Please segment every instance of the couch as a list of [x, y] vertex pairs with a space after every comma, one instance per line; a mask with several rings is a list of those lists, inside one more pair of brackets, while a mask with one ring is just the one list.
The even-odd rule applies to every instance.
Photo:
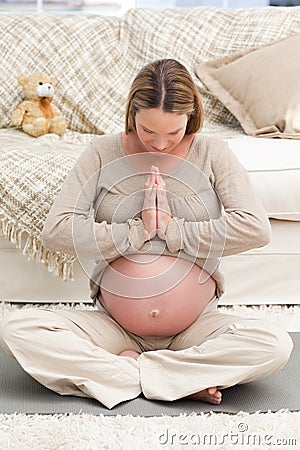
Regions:
[[[278, 100], [281, 87], [273, 79], [275, 72], [271, 66], [284, 49], [275, 47], [275, 55], [269, 57], [270, 64], [263, 61], [250, 61], [249, 71], [243, 69], [241, 76], [247, 74], [253, 77], [240, 86], [240, 102], [249, 101], [247, 112], [238, 110], [235, 93], [223, 85], [215, 74], [234, 68], [227, 79], [232, 80], [233, 88], [238, 88], [240, 80], [233, 77], [240, 72], [234, 69], [261, 49], [274, 50], [273, 44], [295, 37], [300, 31], [300, 8], [273, 7], [241, 9], [200, 8], [155, 10], [139, 8], [128, 11], [123, 17], [107, 17], [79, 14], [0, 14], [0, 196], [0, 215], [2, 235], [0, 239], [0, 272], [1, 300], [17, 302], [90, 302], [87, 277], [76, 259], [67, 255], [50, 252], [41, 245], [41, 232], [46, 215], [69, 170], [85, 147], [95, 135], [120, 131], [124, 125], [124, 110], [127, 92], [135, 73], [146, 63], [157, 58], [172, 57], [178, 59], [190, 70], [202, 96], [205, 112], [205, 121], [202, 133], [218, 136], [226, 140], [248, 172], [268, 214], [272, 228], [271, 243], [262, 248], [223, 258], [221, 263], [226, 279], [226, 291], [220, 302], [225, 305], [244, 304], [300, 304], [300, 298], [300, 147], [298, 121], [286, 119], [286, 104], [272, 123], [264, 123], [266, 117], [279, 109]], [[58, 106], [67, 122], [68, 129], [62, 137], [50, 133], [35, 139], [11, 125], [11, 113], [22, 99], [21, 90], [16, 79], [21, 72], [30, 73], [37, 70], [54, 75], [58, 81], [53, 102]], [[250, 117], [254, 91], [247, 97], [248, 86], [260, 86], [262, 66], [266, 75], [269, 91], [265, 98], [258, 89], [257, 103], [260, 123]], [[293, 93], [283, 95], [282, 102], [300, 93], [299, 71], [290, 70], [278, 76]], [[300, 60], [300, 46], [295, 49], [294, 61]], [[269, 109], [267, 113], [263, 113], [267, 102]]]

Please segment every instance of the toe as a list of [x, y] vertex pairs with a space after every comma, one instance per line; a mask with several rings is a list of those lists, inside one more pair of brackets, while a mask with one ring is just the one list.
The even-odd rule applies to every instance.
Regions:
[[217, 404], [221, 403], [222, 397], [222, 396], [221, 392], [217, 390], [217, 387], [211, 387], [213, 388], [208, 388], [207, 392], [208, 392], [209, 397], [209, 401], [215, 404]]

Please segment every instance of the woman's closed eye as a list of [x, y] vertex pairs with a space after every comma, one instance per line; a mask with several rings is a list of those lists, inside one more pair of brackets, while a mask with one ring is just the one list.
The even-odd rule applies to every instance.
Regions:
[[[143, 128], [143, 131], [146, 133], [150, 134], [154, 134], [154, 132], [145, 128]], [[182, 130], [178, 130], [168, 133], [168, 135], [176, 135]]]
[[153, 132], [152, 131], [145, 128], [143, 128], [143, 131], [146, 133], [152, 134]]

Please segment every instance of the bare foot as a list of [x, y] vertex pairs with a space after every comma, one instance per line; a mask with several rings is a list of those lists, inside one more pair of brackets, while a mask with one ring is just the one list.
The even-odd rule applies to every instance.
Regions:
[[218, 388], [216, 387], [212, 387], [208, 388], [186, 397], [185, 398], [198, 401], [202, 401], [207, 403], [216, 404], [220, 404], [222, 400], [222, 393], [216, 389]]
[[118, 356], [125, 356], [130, 357], [134, 359], [137, 359], [140, 355], [139, 353], [133, 350], [132, 350], [128, 349], [130, 350], [125, 350], [118, 354]]

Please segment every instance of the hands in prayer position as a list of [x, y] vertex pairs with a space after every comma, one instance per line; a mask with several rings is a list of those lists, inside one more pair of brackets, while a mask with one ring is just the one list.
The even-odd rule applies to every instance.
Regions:
[[171, 215], [170, 207], [168, 203], [166, 191], [166, 184], [161, 175], [158, 167], [151, 166], [151, 171], [147, 179], [145, 186], [145, 195], [142, 214], [142, 218], [146, 232], [145, 241], [151, 239], [157, 235], [161, 239], [165, 240], [165, 235], [168, 224], [172, 216]]

